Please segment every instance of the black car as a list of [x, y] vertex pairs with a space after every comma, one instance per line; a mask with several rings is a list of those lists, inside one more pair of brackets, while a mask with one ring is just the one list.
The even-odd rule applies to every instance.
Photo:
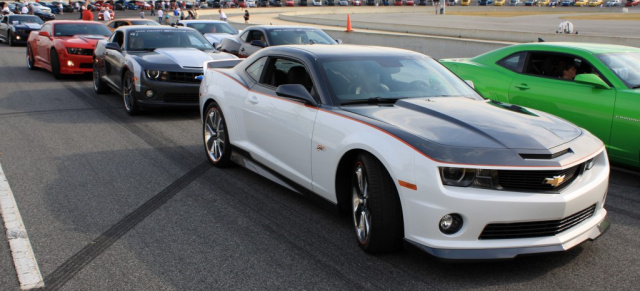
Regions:
[[375, 6], [376, 4], [376, 0], [366, 0], [366, 5], [371, 6]]
[[160, 107], [196, 107], [198, 103], [198, 92], [200, 85], [200, 80], [195, 78], [203, 73], [202, 64], [206, 61], [222, 59], [238, 59], [234, 55], [219, 52], [195, 29], [183, 27], [151, 26], [120, 26], [108, 40], [102, 40], [97, 43], [94, 55], [93, 79], [95, 92], [99, 94], [106, 94], [112, 89], [123, 97], [124, 108], [128, 114], [133, 115], [138, 114], [141, 109]]
[[11, 47], [19, 43], [26, 43], [28, 37], [31, 31], [38, 31], [44, 23], [39, 17], [32, 15], [19, 15], [16, 14], [12, 15], [0, 15], [0, 40], [6, 41]]
[[300, 0], [299, 2], [299, 6], [306, 6], [308, 5], [307, 0]]
[[337, 44], [342, 41], [337, 41], [320, 29], [311, 27], [301, 26], [262, 25], [252, 26], [245, 28], [240, 35], [236, 37], [223, 39], [219, 47], [221, 51], [230, 53], [242, 58], [246, 57], [265, 47], [271, 46], [293, 44]]
[[279, 7], [283, 6], [281, 2], [279, 1], [281, 0], [269, 0], [269, 6], [274, 7]]

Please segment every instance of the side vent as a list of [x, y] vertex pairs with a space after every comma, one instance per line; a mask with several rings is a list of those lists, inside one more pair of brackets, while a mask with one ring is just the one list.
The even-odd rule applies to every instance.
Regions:
[[547, 160], [554, 159], [568, 153], [572, 153], [572, 149], [568, 148], [558, 152], [550, 154], [518, 154], [524, 159], [530, 159]]

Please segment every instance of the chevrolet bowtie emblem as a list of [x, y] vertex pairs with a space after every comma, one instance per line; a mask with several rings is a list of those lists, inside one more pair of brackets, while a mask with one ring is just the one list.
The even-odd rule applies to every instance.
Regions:
[[543, 183], [546, 184], [556, 187], [561, 184], [562, 184], [565, 178], [565, 175], [560, 175], [562, 176], [555, 176], [552, 178], [546, 178]]

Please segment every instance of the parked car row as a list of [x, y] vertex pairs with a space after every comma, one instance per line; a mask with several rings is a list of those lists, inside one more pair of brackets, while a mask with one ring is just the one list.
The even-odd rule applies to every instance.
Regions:
[[[80, 21], [38, 21], [36, 16], [26, 19], [6, 20], [14, 30], [29, 30], [25, 59], [29, 69], [46, 69], [58, 79], [66, 74], [92, 73], [94, 91], [99, 94], [117, 93], [127, 114], [134, 115], [159, 107], [199, 107], [202, 119], [202, 136], [207, 160], [221, 168], [236, 162], [298, 193], [316, 195], [349, 214], [357, 244], [367, 253], [398, 251], [405, 241], [441, 259], [502, 259], [537, 253], [565, 251], [585, 241], [599, 237], [610, 226], [604, 206], [609, 180], [609, 156], [619, 163], [640, 166], [640, 138], [637, 90], [640, 86], [640, 49], [610, 45], [549, 43], [514, 45], [470, 59], [436, 59], [403, 49], [344, 45], [319, 29], [301, 26], [252, 26], [239, 31], [219, 20], [180, 21], [176, 26], [162, 26], [150, 20], [120, 19], [107, 23]], [[31, 21], [43, 26], [22, 25]]]

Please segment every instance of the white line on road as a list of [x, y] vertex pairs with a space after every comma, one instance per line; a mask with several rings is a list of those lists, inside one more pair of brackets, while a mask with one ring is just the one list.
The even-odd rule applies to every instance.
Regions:
[[1, 165], [0, 166], [0, 213], [4, 222], [11, 251], [21, 290], [26, 290], [44, 287], [44, 283], [27, 234], [14, 197]]

